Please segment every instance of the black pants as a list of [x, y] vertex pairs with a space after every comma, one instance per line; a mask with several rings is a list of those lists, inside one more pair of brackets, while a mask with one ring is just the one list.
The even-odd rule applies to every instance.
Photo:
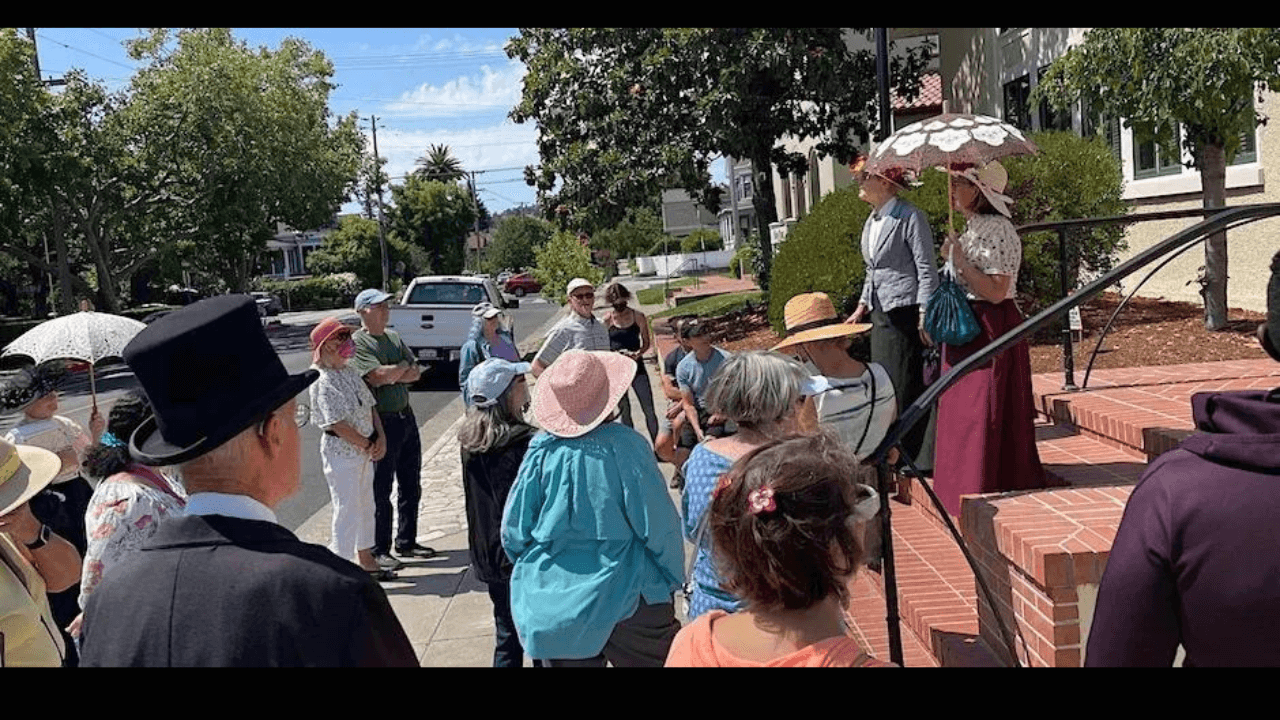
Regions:
[[[505, 581], [488, 583], [487, 587], [493, 606], [495, 626], [495, 646], [493, 667], [523, 667], [524, 650], [517, 633], [511, 612], [510, 601], [510, 584], [509, 579]], [[542, 666], [542, 660], [533, 659], [532, 664], [536, 667]]]
[[615, 626], [602, 652], [593, 658], [581, 659], [552, 659], [543, 661], [547, 667], [604, 667], [607, 662], [615, 667], [662, 667], [675, 637], [680, 629], [680, 623], [675, 619], [673, 602], [650, 604], [641, 599], [635, 613]]
[[407, 408], [401, 413], [379, 413], [387, 441], [387, 451], [383, 459], [376, 463], [373, 484], [375, 515], [375, 534], [374, 555], [386, 554], [391, 550], [392, 536], [392, 509], [390, 499], [393, 477], [397, 491], [395, 545], [398, 550], [416, 543], [418, 510], [421, 493], [420, 477], [422, 448], [415, 417], [411, 408]]
[[[884, 367], [893, 384], [900, 416], [924, 391], [923, 367], [925, 347], [919, 333], [919, 305], [910, 305], [885, 312], [878, 310], [871, 311], [871, 360]], [[902, 445], [920, 470], [931, 473], [933, 467], [936, 406], [925, 417], [921, 419], [903, 439]]]

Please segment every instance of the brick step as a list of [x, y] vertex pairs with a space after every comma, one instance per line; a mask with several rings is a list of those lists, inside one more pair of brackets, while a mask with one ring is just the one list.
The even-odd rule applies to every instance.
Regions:
[[1090, 378], [1088, 390], [1063, 392], [1061, 373], [1033, 375], [1033, 389], [1038, 410], [1060, 425], [1069, 425], [1081, 436], [1093, 439], [1126, 453], [1134, 459], [1148, 461], [1173, 448], [1193, 431], [1190, 398], [1194, 393], [1269, 388], [1280, 385], [1280, 366], [1269, 359], [1259, 359], [1135, 368], [1096, 370]]

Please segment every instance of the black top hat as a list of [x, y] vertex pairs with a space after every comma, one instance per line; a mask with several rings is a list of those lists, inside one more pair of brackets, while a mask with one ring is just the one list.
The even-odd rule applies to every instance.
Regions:
[[163, 317], [140, 332], [125, 348], [122, 355], [152, 402], [154, 414], [137, 427], [130, 439], [130, 454], [141, 463], [151, 465], [173, 465], [191, 460], [215, 449], [289, 400], [317, 379], [320, 374], [314, 369], [290, 376], [263, 332], [255, 302], [246, 295], [226, 295], [203, 300]]
[[61, 359], [43, 363], [32, 368], [22, 368], [13, 376], [0, 385], [0, 405], [9, 410], [24, 409], [34, 402], [59, 389], [67, 377], [66, 365]]

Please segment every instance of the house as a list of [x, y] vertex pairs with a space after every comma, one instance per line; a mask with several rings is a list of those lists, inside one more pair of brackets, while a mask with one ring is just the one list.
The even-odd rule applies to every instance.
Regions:
[[696, 202], [686, 191], [680, 189], [664, 190], [662, 196], [662, 220], [664, 232], [675, 237], [684, 237], [699, 229], [719, 230], [717, 217], [705, 207]]
[[726, 250], [735, 250], [742, 241], [753, 236], [757, 231], [756, 215], [753, 200], [753, 182], [754, 172], [752, 164], [749, 160], [726, 157], [724, 161], [728, 177], [728, 192], [724, 195], [719, 216], [720, 233]]
[[296, 231], [282, 223], [277, 223], [276, 231], [272, 238], [267, 241], [267, 249], [270, 254], [267, 271], [262, 274], [264, 278], [275, 280], [284, 280], [310, 275], [306, 268], [306, 258], [309, 254], [322, 246], [323, 238], [338, 227], [338, 219], [336, 214], [332, 221], [316, 229], [303, 232]]

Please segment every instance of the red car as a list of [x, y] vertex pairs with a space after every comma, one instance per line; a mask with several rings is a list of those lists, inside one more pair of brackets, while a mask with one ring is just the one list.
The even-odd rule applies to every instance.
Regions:
[[539, 292], [542, 288], [541, 284], [535, 280], [530, 273], [520, 273], [509, 278], [504, 285], [504, 291], [518, 297], [523, 297], [528, 293], [535, 292]]

